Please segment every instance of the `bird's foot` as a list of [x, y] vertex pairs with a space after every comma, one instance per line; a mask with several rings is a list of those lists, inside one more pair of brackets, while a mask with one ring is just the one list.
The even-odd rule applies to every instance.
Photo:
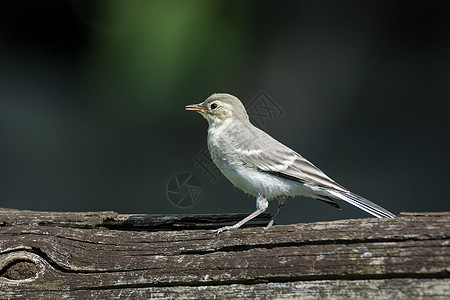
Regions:
[[273, 225], [274, 224], [274, 220], [272, 219], [264, 229], [266, 230], [270, 229]]
[[218, 235], [223, 232], [226, 231], [236, 228], [237, 227], [231, 226], [227, 226], [220, 228], [216, 230], [213, 230], [213, 233], [216, 235]]
[[230, 226], [226, 226], [212, 231], [216, 234], [214, 235], [218, 235], [223, 232], [226, 231], [238, 228], [242, 225], [238, 223], [239, 224], [237, 224]]

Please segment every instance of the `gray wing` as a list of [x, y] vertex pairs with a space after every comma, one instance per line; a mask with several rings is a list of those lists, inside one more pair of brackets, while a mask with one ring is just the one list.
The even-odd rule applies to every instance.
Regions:
[[[281, 177], [302, 183], [324, 188], [336, 190], [342, 192], [348, 192], [348, 190], [338, 184], [310, 162], [296, 152], [276, 140], [269, 135], [253, 126], [252, 130], [240, 130], [239, 133], [233, 134], [240, 143], [234, 142], [233, 148], [240, 153], [245, 163], [262, 171], [268, 172]], [[251, 136], [243, 137], [244, 132], [252, 132]]]
[[[264, 132], [254, 127], [247, 130], [240, 129], [232, 134], [235, 139], [231, 141], [233, 149], [238, 152], [244, 163], [257, 169], [285, 179], [287, 179], [301, 183], [319, 187], [326, 189], [331, 189], [342, 192], [348, 192], [346, 189], [338, 184], [326, 175], [319, 169], [299, 154], [276, 140]], [[315, 198], [327, 204], [340, 209], [340, 206], [331, 198], [324, 195], [316, 195]], [[252, 135], [243, 134], [250, 131]]]
[[[244, 163], [254, 167], [262, 171], [287, 179], [324, 189], [334, 197], [345, 201], [379, 218], [383, 217], [392, 218], [396, 216], [394, 214], [372, 202], [358, 195], [351, 192], [337, 183], [325, 174], [318, 168], [299, 154], [276, 140], [258, 128], [254, 127], [250, 131], [252, 134], [252, 138], [243, 139], [239, 138], [240, 141], [247, 141], [235, 145], [245, 159]], [[315, 198], [333, 206], [339, 208], [339, 206], [332, 198], [321, 195], [315, 195]]]

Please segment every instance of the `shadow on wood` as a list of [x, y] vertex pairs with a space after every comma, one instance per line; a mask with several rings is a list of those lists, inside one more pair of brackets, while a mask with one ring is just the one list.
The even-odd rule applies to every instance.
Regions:
[[[404, 213], [394, 219], [359, 219], [275, 226], [268, 230], [261, 227], [249, 227], [228, 232], [215, 236], [210, 229], [229, 224], [241, 219], [243, 215], [120, 215], [114, 212], [65, 213], [23, 211], [0, 208], [0, 299], [68, 298], [72, 299], [103, 298], [107, 299], [124, 298], [130, 299], [153, 298], [205, 299], [218, 298], [269, 298], [286, 299], [293, 298], [312, 299], [329, 297], [378, 298], [446, 298], [450, 293], [450, 213]], [[270, 216], [266, 214], [255, 221], [254, 226], [267, 224]]]

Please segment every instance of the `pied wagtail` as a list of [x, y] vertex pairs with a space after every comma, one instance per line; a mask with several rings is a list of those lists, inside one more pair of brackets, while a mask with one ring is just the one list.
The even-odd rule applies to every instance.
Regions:
[[238, 98], [229, 94], [217, 93], [212, 95], [203, 102], [198, 104], [186, 106], [186, 110], [199, 112], [209, 123], [207, 143], [210, 154], [214, 162], [226, 178], [243, 191], [257, 197], [256, 204], [257, 210], [233, 226], [227, 226], [216, 230], [217, 234], [227, 230], [237, 228], [265, 211], [268, 206], [268, 200], [277, 199], [279, 204], [278, 210], [266, 228], [271, 227], [274, 223], [275, 219], [287, 203], [287, 197], [301, 195], [314, 198], [335, 207], [340, 208], [333, 199], [343, 200], [379, 218], [395, 218], [394, 214], [366, 199], [349, 191], [326, 175], [322, 171], [296, 152], [279, 142], [263, 131], [251, 124], [245, 108]]

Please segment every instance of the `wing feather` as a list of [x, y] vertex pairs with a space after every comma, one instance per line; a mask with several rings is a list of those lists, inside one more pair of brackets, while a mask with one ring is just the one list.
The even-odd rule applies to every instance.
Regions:
[[[234, 137], [230, 146], [238, 152], [242, 158], [243, 163], [260, 170], [266, 172], [288, 179], [302, 183], [327, 189], [331, 189], [343, 192], [349, 191], [338, 184], [318, 168], [299, 154], [276, 140], [266, 133], [255, 127], [248, 130], [236, 129], [231, 136]], [[252, 132], [252, 135], [246, 135], [245, 132]]]
[[[319, 194], [312, 197], [338, 208], [340, 206], [330, 197], [341, 199], [377, 217], [382, 217], [393, 218], [395, 215], [374, 203], [366, 199], [351, 192], [334, 181], [318, 168], [299, 154], [276, 140], [266, 133], [255, 127], [244, 130], [240, 127], [233, 133], [232, 148], [241, 154], [241, 162], [247, 165], [279, 177], [304, 184], [321, 188], [328, 192], [331, 197]], [[250, 136], [244, 132], [252, 132]]]

